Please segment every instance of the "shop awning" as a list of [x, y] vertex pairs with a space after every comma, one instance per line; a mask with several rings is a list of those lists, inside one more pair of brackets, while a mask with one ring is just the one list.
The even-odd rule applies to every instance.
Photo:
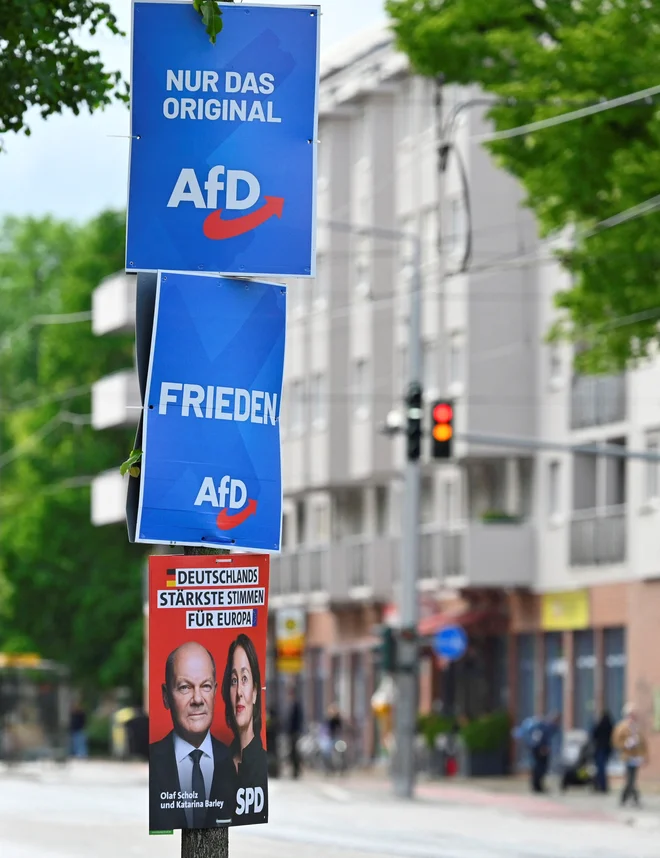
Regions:
[[459, 625], [463, 627], [468, 627], [476, 625], [481, 621], [494, 615], [494, 611], [483, 609], [478, 610], [470, 610], [459, 613], [438, 613], [421, 619], [418, 624], [418, 633], [420, 637], [428, 637], [432, 636], [445, 627], [452, 625]]

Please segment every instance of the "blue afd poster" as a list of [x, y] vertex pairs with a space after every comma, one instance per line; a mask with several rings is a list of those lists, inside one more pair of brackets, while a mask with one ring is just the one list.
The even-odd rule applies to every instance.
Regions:
[[223, 28], [213, 45], [192, 2], [134, 0], [131, 96], [131, 141], [126, 264], [127, 271], [203, 271], [245, 276], [314, 276], [314, 236], [317, 130], [319, 8], [266, 6], [232, 3], [222, 4]]
[[286, 287], [266, 283], [231, 279], [218, 276], [161, 272], [158, 278], [155, 315], [144, 414], [142, 474], [136, 536], [136, 542], [236, 547], [273, 551], [280, 550], [282, 493], [279, 419], [285, 344]]

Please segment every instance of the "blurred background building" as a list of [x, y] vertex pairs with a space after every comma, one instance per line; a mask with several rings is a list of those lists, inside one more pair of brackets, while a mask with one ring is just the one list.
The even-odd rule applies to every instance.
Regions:
[[[271, 562], [271, 608], [303, 607], [307, 614], [305, 665], [300, 687], [307, 721], [320, 720], [332, 701], [352, 723], [363, 759], [375, 756], [379, 739], [368, 702], [379, 681], [378, 624], [396, 621], [404, 441], [381, 433], [388, 412], [401, 409], [406, 380], [411, 243], [360, 236], [330, 223], [376, 225], [419, 235], [422, 242], [423, 341], [426, 418], [436, 396], [453, 398], [457, 434], [507, 436], [562, 445], [605, 443], [636, 450], [660, 450], [660, 365], [654, 363], [627, 375], [590, 377], [574, 375], [571, 346], [547, 344], [544, 337], [555, 318], [553, 296], [568, 283], [552, 256], [553, 244], [541, 241], [517, 183], [497, 167], [477, 141], [488, 129], [478, 91], [444, 86], [410, 74], [406, 58], [395, 51], [388, 30], [378, 28], [326, 53], [322, 65], [318, 193], [318, 255], [316, 280], [291, 283], [282, 427], [285, 504], [282, 553]], [[626, 698], [634, 698], [645, 718], [660, 723], [660, 673], [651, 643], [660, 613], [660, 471], [657, 463], [514, 445], [509, 448], [457, 440], [453, 462], [441, 465], [425, 459], [421, 518], [420, 633], [424, 644], [420, 666], [420, 705], [471, 716], [507, 708], [516, 720], [551, 708], [562, 711], [564, 727], [588, 727], [606, 705], [617, 719]], [[95, 428], [138, 423], [139, 395], [134, 369], [129, 367], [95, 385], [92, 417]], [[136, 279], [120, 273], [99, 285], [93, 298], [94, 330], [98, 335], [133, 326]], [[98, 526], [124, 519], [125, 484], [115, 471], [99, 475], [92, 487], [92, 519]], [[470, 636], [468, 654], [451, 668], [433, 656], [431, 637], [448, 622], [461, 622]], [[438, 150], [447, 138], [453, 144], [442, 172]], [[650, 757], [660, 772], [660, 740], [655, 733]]]

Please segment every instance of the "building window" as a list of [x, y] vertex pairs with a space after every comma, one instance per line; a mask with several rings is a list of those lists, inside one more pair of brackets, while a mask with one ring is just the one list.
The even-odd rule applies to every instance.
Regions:
[[627, 661], [625, 628], [608, 628], [604, 632], [604, 668], [603, 679], [605, 708], [615, 721], [621, 717], [626, 695], [626, 673]]
[[[589, 565], [605, 565], [624, 562], [627, 553], [626, 514], [626, 502], [627, 462], [624, 456], [575, 454], [573, 458], [573, 507], [570, 542], [570, 561], [572, 566]], [[625, 449], [626, 443], [624, 438], [606, 439], [607, 444]]]
[[[646, 499], [649, 500], [657, 499], [660, 495], [660, 461], [647, 460], [645, 464], [645, 485]], [[646, 447], [646, 452], [657, 455], [660, 453], [660, 432], [656, 430], [647, 434]]]
[[310, 710], [309, 714], [310, 720], [320, 724], [325, 716], [325, 705], [324, 690], [326, 677], [325, 668], [325, 654], [323, 649], [319, 648], [311, 648], [308, 653], [307, 666], [307, 683], [311, 693]]
[[290, 547], [291, 532], [290, 534], [290, 512], [284, 512], [282, 516], [281, 539], [281, 546], [284, 551]]
[[574, 655], [573, 678], [574, 695], [573, 706], [573, 726], [577, 729], [590, 730], [596, 716], [595, 707], [595, 675], [596, 661], [593, 630], [588, 630], [574, 632]]
[[457, 516], [456, 499], [456, 483], [449, 481], [443, 483], [444, 507], [444, 519], [447, 524], [453, 524], [459, 516]]
[[560, 482], [560, 462], [554, 461], [549, 463], [548, 472], [548, 513], [551, 518], [558, 516], [561, 508], [560, 493], [561, 489]]
[[355, 416], [359, 419], [363, 420], [369, 415], [369, 392], [368, 363], [366, 359], [362, 357], [355, 360], [353, 364], [353, 408]]
[[329, 514], [329, 507], [324, 503], [316, 504], [312, 507], [313, 518], [312, 519], [312, 540], [315, 545], [328, 544], [330, 537]]
[[544, 712], [563, 712], [564, 707], [564, 679], [566, 672], [566, 664], [563, 655], [563, 636], [561, 632], [549, 632], [544, 635], [545, 684], [544, 689]]
[[378, 535], [383, 535], [387, 534], [389, 530], [388, 513], [388, 492], [386, 486], [377, 486], [375, 492], [376, 522], [376, 530]]
[[307, 527], [307, 514], [305, 500], [301, 500], [296, 503], [296, 541], [298, 545], [302, 545], [306, 544], [308, 540]]
[[[522, 723], [523, 719], [536, 715], [535, 688], [535, 680], [536, 642], [533, 634], [519, 634], [516, 640], [516, 723]], [[526, 764], [527, 753], [520, 742], [519, 755], [519, 764]]]
[[310, 414], [312, 426], [317, 429], [325, 428], [327, 417], [327, 392], [326, 388], [325, 377], [323, 373], [317, 373], [312, 376], [310, 394]]

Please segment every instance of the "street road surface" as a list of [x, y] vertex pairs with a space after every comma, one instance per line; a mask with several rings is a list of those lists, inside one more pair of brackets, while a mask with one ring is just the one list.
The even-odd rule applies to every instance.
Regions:
[[[420, 786], [416, 802], [402, 802], [393, 798], [387, 787], [365, 781], [304, 778], [298, 782], [282, 779], [271, 781], [270, 824], [230, 831], [230, 858], [424, 858], [659, 858], [659, 826], [655, 813], [619, 815], [614, 812], [614, 797], [605, 799], [602, 805], [577, 798], [574, 803], [543, 797], [498, 794], [459, 786]], [[136, 856], [171, 858], [180, 854], [180, 836], [149, 836], [147, 832], [147, 771], [145, 765], [77, 762], [64, 767], [10, 772], [0, 769], [0, 857], [5, 858], [109, 858]]]

